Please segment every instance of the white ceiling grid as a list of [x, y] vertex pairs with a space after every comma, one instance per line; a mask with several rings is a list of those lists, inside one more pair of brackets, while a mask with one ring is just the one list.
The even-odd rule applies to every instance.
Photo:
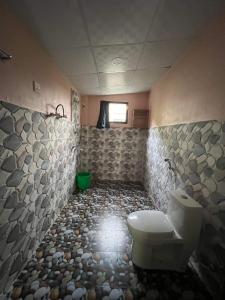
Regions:
[[153, 84], [157, 80], [167, 71], [167, 67], [172, 65], [179, 59], [198, 36], [200, 32], [212, 19], [222, 14], [225, 4], [225, 0], [39, 0], [35, 1], [27, 0], [8, 0], [11, 6], [24, 20], [38, 36], [41, 42], [62, 70], [67, 75], [82, 94], [94, 94], [98, 95], [139, 92], [149, 90]]

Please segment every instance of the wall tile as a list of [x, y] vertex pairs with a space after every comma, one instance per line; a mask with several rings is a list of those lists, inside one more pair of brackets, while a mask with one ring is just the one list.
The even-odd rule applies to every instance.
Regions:
[[[150, 129], [148, 134], [145, 185], [153, 199], [157, 208], [166, 212], [168, 200], [167, 192], [179, 187], [183, 189], [204, 207], [204, 219], [199, 246], [193, 257], [196, 268], [218, 299], [225, 290], [224, 273], [225, 275], [225, 264], [221, 257], [225, 257], [225, 224], [224, 220], [225, 202], [225, 149], [223, 141], [224, 122], [212, 121], [195, 123], [169, 126]], [[169, 170], [168, 165], [163, 159], [170, 158], [175, 171], [176, 176]]]
[[81, 149], [79, 159], [79, 170], [86, 171], [90, 171], [96, 179], [105, 180], [139, 181], [143, 181], [144, 162], [147, 131], [144, 129], [122, 128], [98, 129], [94, 127], [86, 126], [81, 129]]
[[77, 147], [79, 139], [79, 95], [75, 94], [73, 98], [73, 103], [76, 99], [76, 105], [73, 105], [73, 114], [77, 122], [71, 122], [66, 119], [47, 118], [41, 113], [22, 108], [2, 101], [0, 101], [0, 208], [0, 293], [7, 291], [23, 266], [30, 257], [48, 229], [59, 211], [65, 204], [73, 190], [76, 168], [77, 152], [72, 152], [72, 145]]

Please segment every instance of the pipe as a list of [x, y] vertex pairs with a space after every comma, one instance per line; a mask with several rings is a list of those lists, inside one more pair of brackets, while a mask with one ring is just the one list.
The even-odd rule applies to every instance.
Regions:
[[66, 117], [64, 113], [64, 108], [62, 104], [58, 104], [60, 105], [57, 105], [55, 111], [56, 115], [60, 115], [58, 112], [58, 108], [61, 107], [62, 107], [63, 115], [60, 117]]

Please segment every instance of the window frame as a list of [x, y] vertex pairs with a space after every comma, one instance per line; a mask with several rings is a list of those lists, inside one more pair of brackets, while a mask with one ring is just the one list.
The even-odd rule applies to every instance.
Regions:
[[117, 121], [111, 122], [109, 120], [110, 125], [112, 122], [112, 124], [116, 123], [114, 124], [128, 124], [128, 102], [124, 102], [120, 101], [121, 102], [113, 101], [109, 101], [109, 105], [112, 104], [126, 104], [127, 108], [126, 114], [126, 118], [125, 122], [121, 122]]

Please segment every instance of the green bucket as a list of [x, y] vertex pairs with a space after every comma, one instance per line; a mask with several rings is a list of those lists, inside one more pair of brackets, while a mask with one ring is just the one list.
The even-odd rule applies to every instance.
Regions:
[[91, 174], [88, 172], [79, 172], [76, 176], [76, 182], [79, 189], [84, 190], [88, 189], [90, 187], [91, 179]]

